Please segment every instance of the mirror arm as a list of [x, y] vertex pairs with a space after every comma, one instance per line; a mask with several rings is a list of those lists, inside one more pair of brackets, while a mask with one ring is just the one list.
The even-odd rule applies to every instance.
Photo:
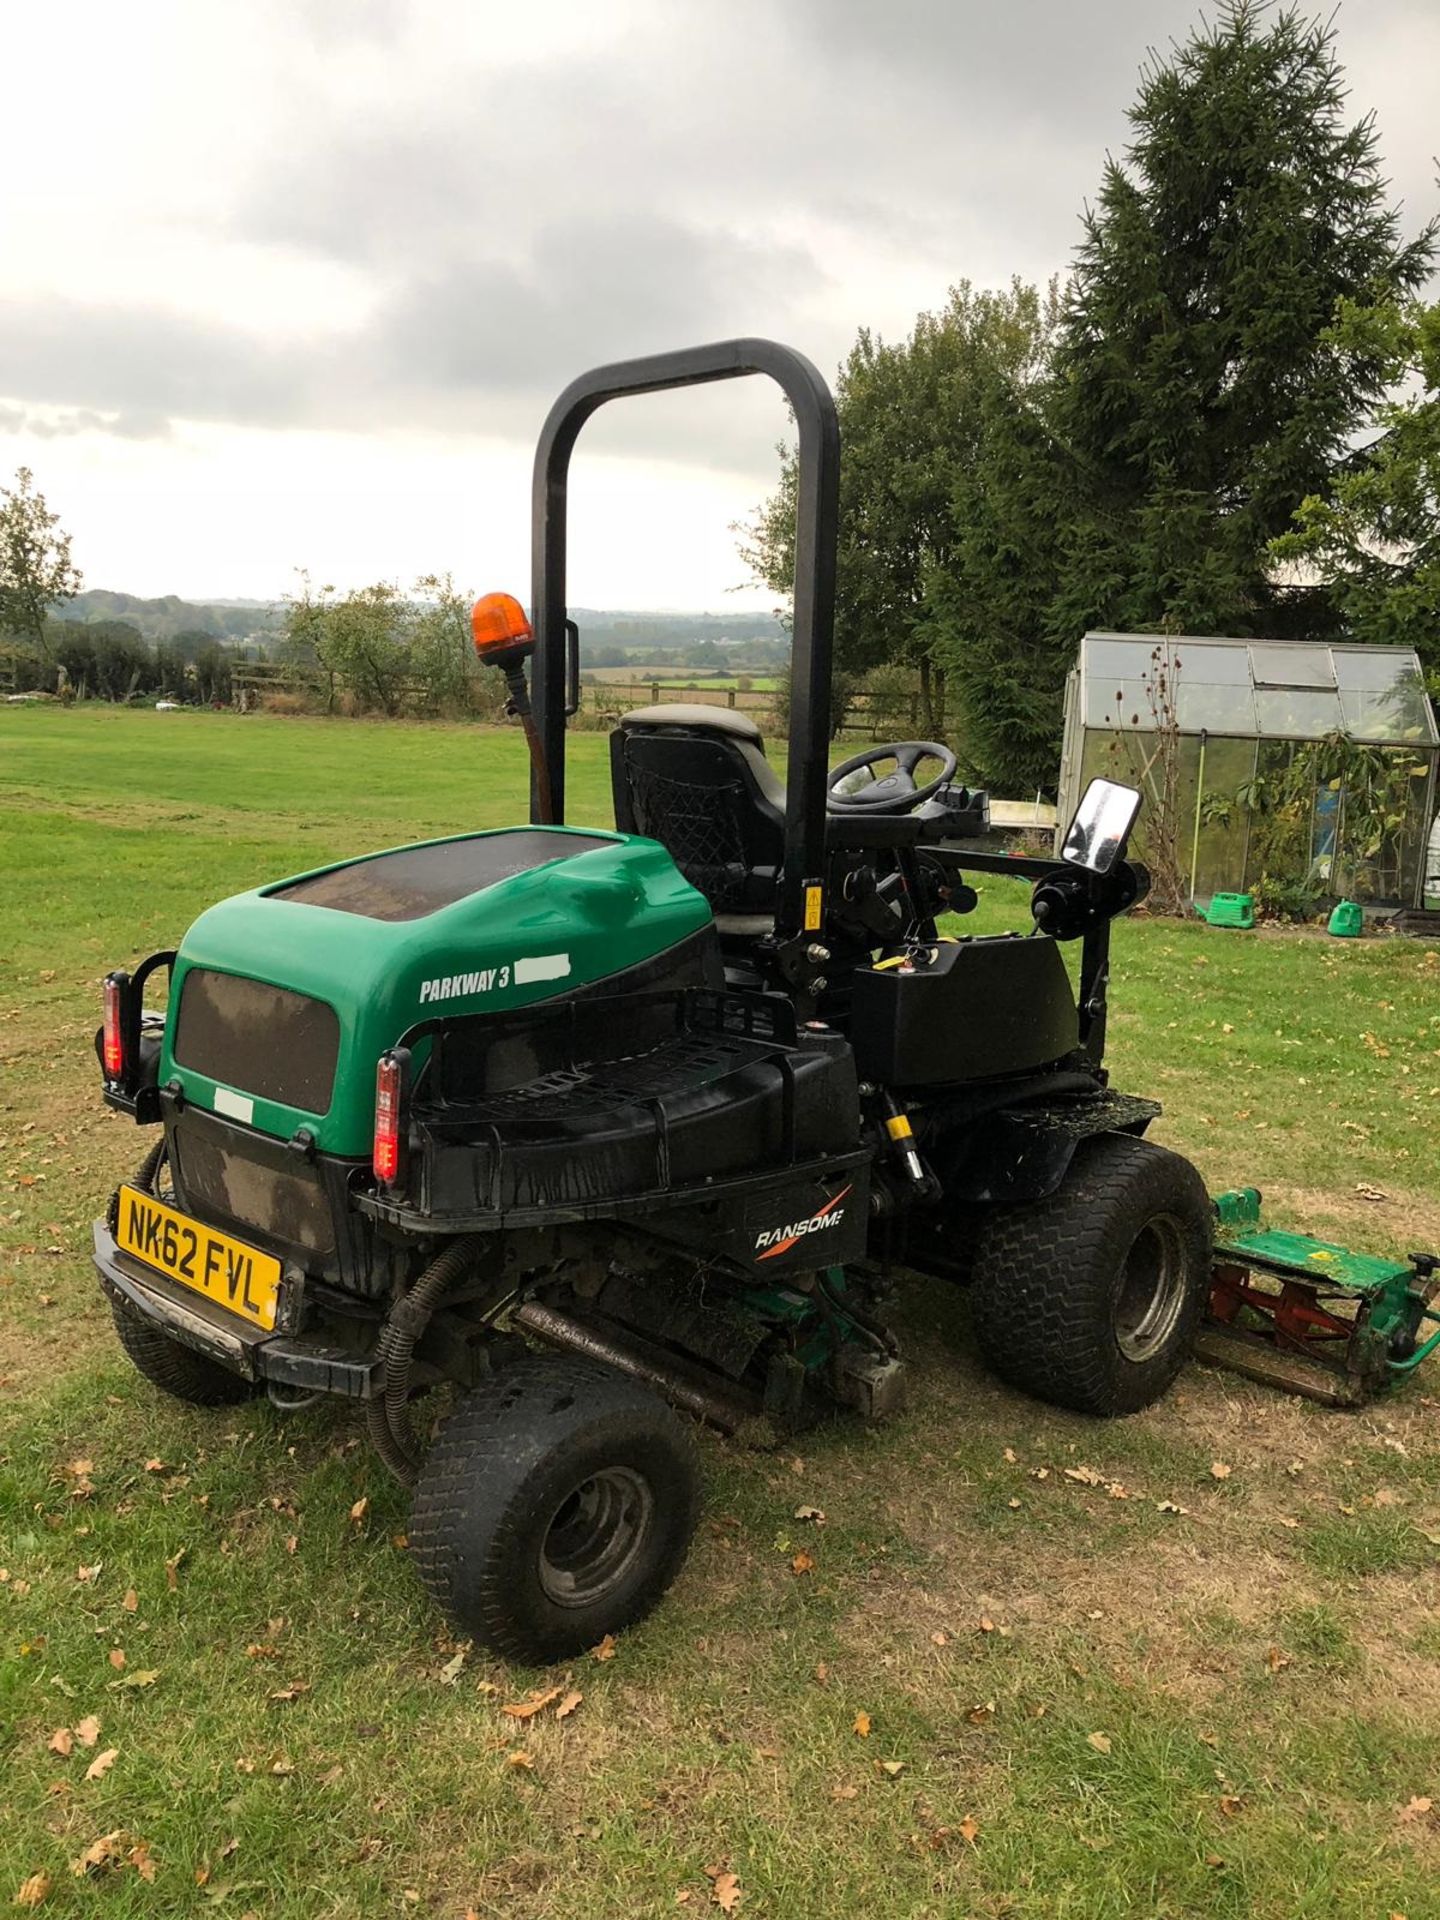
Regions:
[[1102, 918], [1083, 935], [1079, 984], [1079, 1035], [1081, 1047], [1098, 1069], [1104, 1058], [1108, 1012], [1107, 997], [1109, 975], [1110, 919]]

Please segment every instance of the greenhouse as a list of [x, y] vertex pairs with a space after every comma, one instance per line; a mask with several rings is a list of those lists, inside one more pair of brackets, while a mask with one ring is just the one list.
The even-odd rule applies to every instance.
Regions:
[[1203, 903], [1219, 892], [1254, 892], [1280, 911], [1300, 914], [1345, 897], [1379, 909], [1425, 905], [1427, 849], [1436, 817], [1440, 738], [1415, 652], [1397, 647], [1102, 633], [1086, 634], [1066, 688], [1059, 819], [1068, 820], [1088, 779], [1100, 774], [1141, 788], [1145, 796], [1142, 856], [1167, 869], [1175, 889]]

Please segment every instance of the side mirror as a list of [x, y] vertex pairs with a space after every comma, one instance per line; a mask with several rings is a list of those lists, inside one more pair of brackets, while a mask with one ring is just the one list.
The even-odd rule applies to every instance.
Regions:
[[1102, 876], [1109, 873], [1124, 854], [1125, 846], [1142, 804], [1142, 796], [1138, 791], [1102, 778], [1095, 778], [1088, 786], [1065, 835], [1061, 850], [1062, 860]]

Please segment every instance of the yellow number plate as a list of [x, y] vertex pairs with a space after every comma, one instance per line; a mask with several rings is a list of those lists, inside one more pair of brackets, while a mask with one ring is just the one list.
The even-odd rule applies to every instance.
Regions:
[[119, 1191], [118, 1246], [139, 1261], [266, 1330], [274, 1329], [282, 1268], [279, 1259], [228, 1236], [125, 1184]]

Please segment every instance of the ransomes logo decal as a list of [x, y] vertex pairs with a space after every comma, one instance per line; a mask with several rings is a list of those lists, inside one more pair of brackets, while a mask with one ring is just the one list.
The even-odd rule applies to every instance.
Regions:
[[427, 979], [421, 983], [419, 999], [421, 1005], [477, 995], [529, 984], [568, 977], [572, 968], [569, 954], [552, 954], [519, 959], [490, 968]]
[[787, 1252], [805, 1236], [837, 1226], [844, 1217], [844, 1209], [841, 1204], [853, 1189], [848, 1185], [824, 1206], [805, 1220], [762, 1231], [757, 1235], [753, 1256], [760, 1260], [771, 1259]]

